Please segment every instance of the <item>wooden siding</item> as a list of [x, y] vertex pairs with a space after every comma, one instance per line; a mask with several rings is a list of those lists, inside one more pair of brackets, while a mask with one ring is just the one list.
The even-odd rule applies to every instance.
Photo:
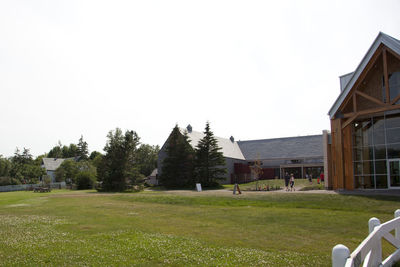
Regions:
[[343, 151], [342, 146], [343, 148], [342, 137], [342, 126], [341, 119], [335, 119], [331, 121], [331, 127], [332, 143], [331, 147], [332, 157], [332, 164], [333, 168], [332, 170], [333, 184], [332, 182], [333, 189], [343, 189]]
[[344, 182], [344, 188], [347, 190], [354, 190], [354, 176], [353, 165], [352, 144], [352, 125], [353, 124], [349, 125], [343, 129], [343, 138], [342, 136], [343, 144], [343, 154], [344, 178], [343, 176]]

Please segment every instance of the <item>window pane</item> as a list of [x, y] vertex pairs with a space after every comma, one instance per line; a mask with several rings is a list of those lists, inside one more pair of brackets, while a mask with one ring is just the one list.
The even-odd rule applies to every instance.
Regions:
[[388, 158], [400, 158], [400, 144], [388, 144], [387, 146], [388, 154]]
[[386, 188], [388, 187], [387, 182], [387, 175], [376, 175], [376, 188]]
[[400, 72], [395, 72], [391, 74], [389, 74], [389, 80], [390, 98], [391, 100], [395, 99], [400, 93]]
[[369, 189], [374, 188], [374, 177], [372, 176], [355, 176], [355, 184], [356, 188], [365, 189]]
[[387, 164], [386, 160], [378, 160], [380, 161], [375, 161], [375, 173], [378, 174], [387, 174]]
[[375, 146], [375, 159], [386, 159], [386, 149], [385, 145], [379, 145]]
[[372, 142], [373, 134], [372, 136], [373, 131], [371, 130], [373, 130], [371, 121], [365, 121], [367, 122], [363, 122], [362, 136], [363, 138], [363, 146], [368, 146], [373, 144]]
[[361, 161], [362, 159], [362, 149], [358, 148], [355, 148], [354, 147], [353, 152], [354, 161]]
[[360, 132], [359, 132], [355, 134], [354, 137], [354, 147], [362, 147], [363, 142], [362, 141], [362, 136]]
[[400, 143], [400, 128], [395, 128], [393, 129], [387, 129], [386, 133], [387, 137], [387, 142], [388, 144], [393, 143]]
[[363, 147], [362, 150], [362, 159], [365, 160], [373, 160], [373, 148], [371, 147]]
[[374, 130], [373, 134], [374, 142], [375, 145], [380, 144], [385, 144], [385, 132], [381, 130]]
[[374, 173], [374, 166], [373, 161], [364, 161], [362, 162], [363, 164], [362, 168], [363, 170], [363, 175], [373, 175]]
[[354, 169], [355, 175], [362, 175], [362, 166], [363, 166], [362, 162], [355, 162], [354, 165]]
[[386, 115], [386, 128], [391, 128], [400, 127], [400, 114], [394, 114], [390, 115]]
[[384, 130], [384, 117], [382, 116], [378, 117], [374, 117], [373, 119], [374, 127], [374, 131]]

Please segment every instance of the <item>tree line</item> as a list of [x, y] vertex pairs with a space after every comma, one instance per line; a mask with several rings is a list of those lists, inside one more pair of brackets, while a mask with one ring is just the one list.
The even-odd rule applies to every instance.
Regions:
[[207, 121], [204, 132], [204, 137], [198, 143], [194, 149], [190, 144], [190, 140], [186, 129], [182, 134], [179, 129], [178, 125], [175, 126], [167, 141], [165, 149], [166, 156], [163, 161], [162, 170], [160, 177], [160, 184], [167, 187], [176, 188], [188, 187], [193, 188], [196, 183], [200, 183], [205, 187], [211, 187], [219, 185], [218, 181], [223, 180], [227, 171], [225, 167], [225, 159], [216, 139], [210, 128], [209, 122]]
[[153, 169], [157, 167], [157, 158], [159, 147], [140, 143], [140, 138], [136, 132], [129, 130], [123, 133], [121, 129], [117, 128], [115, 130], [108, 133], [104, 153], [94, 151], [89, 154], [88, 143], [81, 137], [77, 144], [63, 145], [60, 142], [47, 153], [39, 156], [34, 159], [30, 153], [29, 149], [24, 148], [22, 152], [17, 148], [14, 156], [7, 158], [0, 156], [0, 185], [32, 183], [37, 183], [41, 180], [44, 181], [48, 179], [45, 169], [41, 167], [43, 158], [59, 158], [66, 159], [55, 172], [55, 177], [57, 182], [64, 181], [69, 184], [74, 185], [79, 189], [92, 188], [96, 183], [99, 190], [112, 191], [119, 191], [124, 190], [128, 187], [143, 182], [143, 179], [151, 173]]

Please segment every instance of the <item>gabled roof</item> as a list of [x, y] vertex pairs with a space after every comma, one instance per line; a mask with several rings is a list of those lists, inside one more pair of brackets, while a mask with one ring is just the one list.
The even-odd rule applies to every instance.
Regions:
[[352, 88], [367, 65], [378, 48], [382, 44], [394, 51], [396, 53], [400, 55], [400, 41], [384, 33], [380, 32], [369, 49], [356, 69], [352, 74], [351, 77], [347, 77], [347, 82], [344, 88], [329, 111], [328, 115], [332, 118], [338, 110], [340, 106], [346, 98]]
[[[232, 142], [230, 139], [214, 136], [217, 140], [218, 144], [218, 146], [222, 148], [220, 151], [222, 152], [224, 157], [236, 159], [240, 159], [245, 160], [245, 159], [239, 147], [237, 142], [235, 141]], [[185, 129], [180, 128], [180, 132], [183, 134], [186, 131], [190, 141], [191, 146], [194, 148], [196, 147], [200, 140], [204, 137], [204, 133], [202, 132], [193, 131], [189, 132]]]
[[238, 141], [238, 144], [244, 156], [247, 160], [264, 159], [293, 159], [300, 158], [319, 157], [323, 157], [323, 142], [322, 135], [312, 135], [308, 136], [291, 137], [271, 139], [256, 140], [242, 141]]
[[62, 163], [62, 162], [67, 159], [59, 158], [42, 158], [43, 166], [47, 171], [53, 171], [57, 169]]
[[148, 177], [153, 177], [157, 176], [158, 172], [158, 170], [156, 167]]

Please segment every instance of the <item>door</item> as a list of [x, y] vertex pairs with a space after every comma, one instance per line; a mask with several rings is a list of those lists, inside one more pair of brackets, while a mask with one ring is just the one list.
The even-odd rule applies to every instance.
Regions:
[[400, 188], [400, 159], [392, 159], [388, 160], [388, 182], [389, 188]]

